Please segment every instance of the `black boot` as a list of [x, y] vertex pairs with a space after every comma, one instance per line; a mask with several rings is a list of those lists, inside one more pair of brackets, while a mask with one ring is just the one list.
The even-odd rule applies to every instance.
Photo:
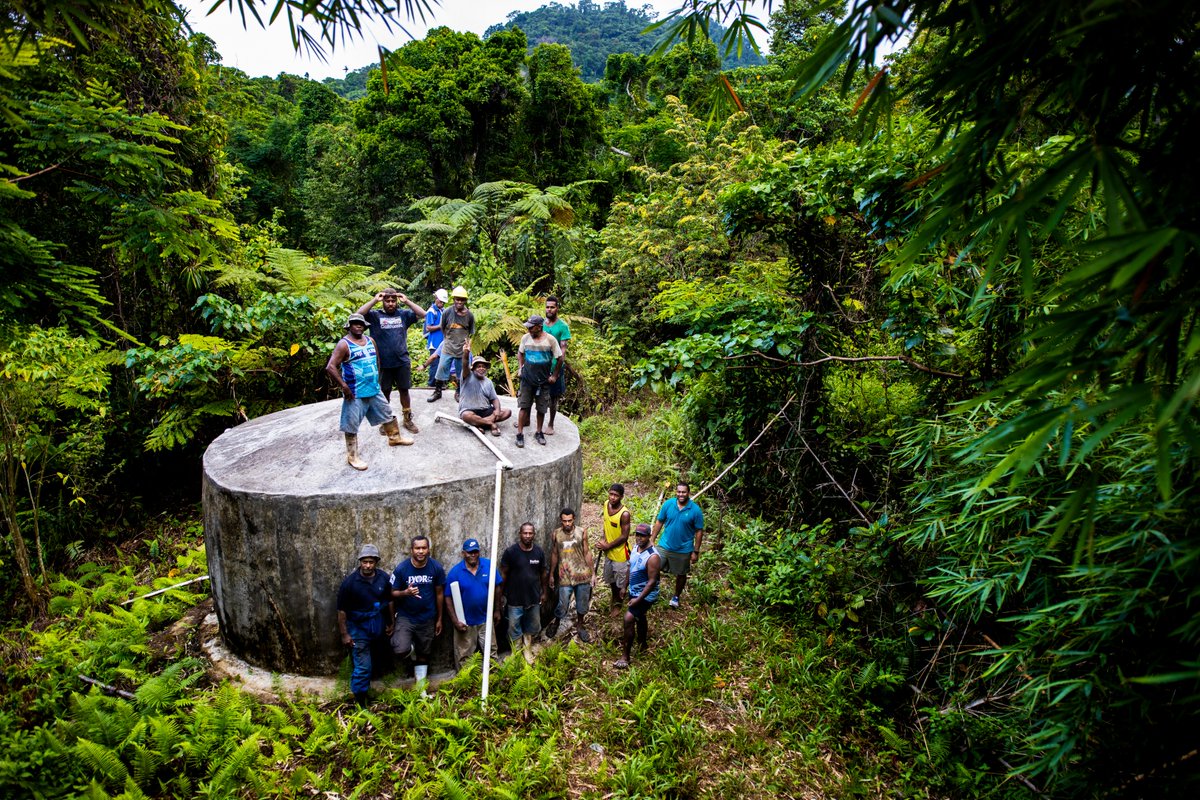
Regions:
[[357, 705], [362, 708], [366, 708], [368, 704], [367, 701], [367, 692], [359, 692], [354, 694], [354, 700]]
[[438, 401], [442, 395], [442, 390], [445, 386], [445, 382], [436, 380], [434, 382], [434, 390], [430, 397], [426, 401], [432, 403]]

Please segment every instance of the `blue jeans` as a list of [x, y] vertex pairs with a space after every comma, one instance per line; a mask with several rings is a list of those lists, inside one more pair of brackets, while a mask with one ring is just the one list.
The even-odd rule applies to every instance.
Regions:
[[374, 642], [381, 635], [372, 633], [370, 624], [360, 625], [351, 620], [347, 620], [347, 632], [353, 641], [353, 648], [351, 654], [352, 671], [350, 681], [350, 689], [353, 694], [365, 693], [369, 690], [372, 673], [372, 649]]
[[463, 357], [454, 358], [443, 356], [440, 359], [435, 375], [437, 380], [442, 381], [447, 381], [451, 377], [452, 369], [456, 377], [463, 375]]
[[558, 602], [555, 612], [555, 617], [560, 620], [565, 619], [567, 615], [572, 596], [574, 597], [577, 616], [581, 618], [587, 615], [590, 608], [592, 589], [590, 582], [572, 585], [560, 585], [558, 589]]
[[508, 606], [507, 617], [509, 630], [508, 634], [511, 642], [519, 641], [524, 634], [535, 635], [539, 633], [541, 629], [540, 611], [541, 607], [539, 603], [529, 606]]

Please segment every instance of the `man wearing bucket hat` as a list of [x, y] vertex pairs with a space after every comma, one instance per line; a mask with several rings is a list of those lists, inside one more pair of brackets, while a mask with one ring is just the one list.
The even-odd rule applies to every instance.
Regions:
[[640, 651], [644, 651], [647, 645], [648, 631], [647, 613], [659, 597], [659, 581], [662, 559], [655, 547], [651, 543], [651, 526], [642, 522], [635, 527], [635, 546], [631, 552], [629, 566], [629, 599], [624, 617], [622, 640], [623, 657], [613, 664], [619, 669], [629, 668], [632, 646], [636, 638]]
[[494, 436], [501, 436], [499, 424], [511, 417], [512, 411], [502, 408], [493, 383], [486, 375], [490, 362], [482, 356], [475, 356], [471, 362], [471, 369], [462, 379], [459, 407], [459, 416], [465, 422], [489, 432]]
[[556, 380], [563, 363], [561, 347], [554, 338], [543, 332], [544, 319], [539, 315], [531, 315], [523, 325], [529, 330], [522, 338], [518, 350], [520, 388], [518, 394], [519, 415], [517, 424], [516, 447], [525, 447], [523, 428], [529, 424], [529, 413], [536, 401], [537, 407], [535, 441], [544, 446], [546, 442], [542, 427], [549, 401], [550, 388]]
[[444, 335], [441, 329], [443, 310], [445, 306], [449, 301], [449, 295], [446, 289], [440, 288], [434, 292], [434, 302], [426, 312], [424, 326], [424, 334], [427, 344], [427, 349], [431, 359], [428, 363], [429, 374], [427, 386], [434, 389], [437, 369], [440, 362], [440, 356], [436, 355], [439, 348], [442, 344]]
[[374, 544], [364, 544], [359, 552], [357, 568], [345, 577], [339, 588], [336, 602], [338, 625], [343, 645], [351, 648], [352, 671], [350, 685], [355, 702], [365, 707], [373, 669], [372, 650], [387, 640], [393, 631], [393, 615], [391, 597], [392, 588], [388, 575], [377, 568], [380, 558], [379, 550]]
[[339, 427], [345, 435], [347, 463], [356, 470], [366, 470], [369, 466], [359, 457], [357, 432], [364, 416], [370, 425], [381, 425], [383, 433], [387, 435], [389, 445], [411, 445], [414, 441], [402, 433], [395, 415], [380, 390], [378, 357], [374, 341], [364, 334], [367, 324], [362, 314], [355, 313], [350, 315], [345, 326], [348, 332], [337, 344], [326, 366], [326, 371], [340, 388], [343, 398]]
[[[437, 371], [434, 391], [427, 402], [434, 402], [440, 398], [442, 392], [450, 378], [452, 366], [457, 374], [456, 381], [460, 382], [464, 375], [464, 357], [470, 350], [470, 340], [476, 329], [476, 322], [473, 313], [467, 309], [468, 292], [462, 285], [456, 287], [449, 293], [454, 305], [443, 310], [441, 329], [444, 335], [442, 346], [442, 354]], [[460, 393], [456, 388], [456, 402]]]

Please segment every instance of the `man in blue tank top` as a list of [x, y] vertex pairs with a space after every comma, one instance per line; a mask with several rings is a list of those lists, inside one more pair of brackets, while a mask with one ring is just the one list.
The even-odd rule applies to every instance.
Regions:
[[645, 650], [648, 637], [647, 613], [659, 597], [659, 581], [662, 559], [655, 547], [650, 544], [652, 530], [648, 524], [642, 523], [635, 528], [635, 546], [630, 553], [629, 566], [629, 600], [624, 619], [622, 642], [623, 658], [613, 664], [619, 670], [629, 666], [635, 631], [640, 652]]
[[348, 332], [336, 345], [325, 369], [344, 395], [339, 426], [345, 436], [347, 463], [356, 470], [366, 470], [369, 466], [359, 458], [357, 432], [364, 415], [370, 425], [381, 425], [390, 445], [411, 444], [412, 440], [402, 436], [397, 419], [380, 388], [378, 354], [373, 340], [365, 334], [367, 323], [361, 314], [355, 313], [350, 315], [345, 327]]

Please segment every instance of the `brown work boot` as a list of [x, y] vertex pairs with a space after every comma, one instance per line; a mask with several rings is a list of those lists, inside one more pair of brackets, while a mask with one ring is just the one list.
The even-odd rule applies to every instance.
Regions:
[[345, 438], [347, 458], [347, 463], [355, 469], [360, 471], [368, 468], [367, 464], [359, 458], [357, 450], [357, 434], [344, 434]]
[[411, 433], [416, 434], [420, 432], [419, 429], [415, 423], [412, 410], [408, 408], [403, 409], [403, 428]]
[[404, 445], [412, 445], [415, 441], [401, 430], [397, 419], [394, 417], [383, 424], [383, 429], [388, 438], [388, 443], [391, 446]]

